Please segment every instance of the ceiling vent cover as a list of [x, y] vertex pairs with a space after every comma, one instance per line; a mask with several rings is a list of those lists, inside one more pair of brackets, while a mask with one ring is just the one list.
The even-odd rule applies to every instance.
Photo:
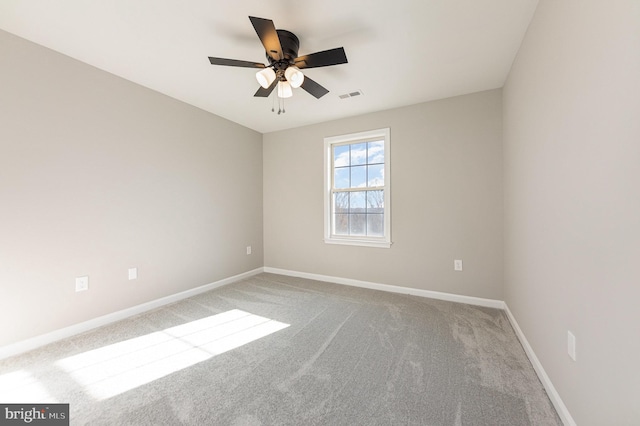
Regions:
[[355, 91], [340, 95], [339, 96], [340, 99], [347, 99], [347, 98], [359, 96], [363, 94], [361, 90], [357, 90]]

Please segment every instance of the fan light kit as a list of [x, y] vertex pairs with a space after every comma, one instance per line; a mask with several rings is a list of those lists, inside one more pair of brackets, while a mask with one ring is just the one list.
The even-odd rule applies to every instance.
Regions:
[[272, 83], [276, 78], [276, 72], [271, 68], [266, 68], [261, 71], [257, 71], [256, 78], [258, 82], [263, 88], [267, 89]]
[[300, 87], [304, 80], [304, 75], [297, 67], [293, 66], [289, 66], [285, 71], [285, 76], [286, 80], [290, 83], [291, 87], [296, 88]]
[[292, 86], [289, 82], [285, 81], [279, 81], [278, 84], [277, 92], [277, 96], [282, 99], [292, 97], [293, 93], [292, 92]]
[[277, 86], [276, 94], [278, 99], [279, 107], [278, 114], [284, 113], [284, 99], [293, 96], [292, 89], [300, 87], [318, 99], [327, 94], [328, 90], [302, 73], [302, 69], [316, 68], [348, 63], [345, 52], [342, 47], [314, 53], [298, 57], [299, 41], [296, 35], [286, 30], [276, 29], [272, 20], [250, 16], [249, 18], [258, 36], [264, 47], [269, 65], [247, 61], [213, 57], [208, 57], [211, 65], [219, 65], [262, 69], [256, 73], [256, 78], [261, 87], [253, 96], [258, 97], [268, 97]]

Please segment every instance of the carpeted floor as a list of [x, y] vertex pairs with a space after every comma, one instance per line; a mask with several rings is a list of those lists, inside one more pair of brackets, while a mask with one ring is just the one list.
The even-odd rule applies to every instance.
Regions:
[[71, 424], [158, 425], [562, 425], [504, 313], [499, 310], [357, 288], [271, 274], [261, 274], [242, 281], [0, 362], [0, 402], [51, 402], [70, 403]]

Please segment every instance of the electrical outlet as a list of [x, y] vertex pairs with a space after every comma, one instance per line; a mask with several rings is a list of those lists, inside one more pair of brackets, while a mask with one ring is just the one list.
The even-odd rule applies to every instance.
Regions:
[[574, 361], [576, 361], [576, 339], [574, 334], [570, 331], [568, 331], [568, 347], [567, 345], [568, 353], [569, 357]]
[[252, 253], [252, 248], [251, 246], [247, 246], [246, 249], [246, 254], [249, 255]]
[[454, 270], [457, 271], [462, 271], [463, 269], [463, 267], [462, 260], [454, 260]]
[[137, 268], [129, 268], [128, 271], [128, 279], [131, 280], [135, 280], [139, 277], [138, 276]]
[[75, 281], [75, 291], [77, 292], [84, 291], [88, 290], [89, 286], [89, 277], [87, 276], [83, 276], [81, 277], [77, 277]]

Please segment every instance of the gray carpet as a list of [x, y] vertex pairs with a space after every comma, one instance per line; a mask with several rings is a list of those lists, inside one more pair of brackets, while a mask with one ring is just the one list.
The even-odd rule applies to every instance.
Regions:
[[0, 361], [0, 402], [28, 402], [70, 402], [71, 424], [149, 425], [562, 425], [504, 313], [499, 310], [357, 288], [270, 274], [260, 275], [51, 345], [29, 353]]

